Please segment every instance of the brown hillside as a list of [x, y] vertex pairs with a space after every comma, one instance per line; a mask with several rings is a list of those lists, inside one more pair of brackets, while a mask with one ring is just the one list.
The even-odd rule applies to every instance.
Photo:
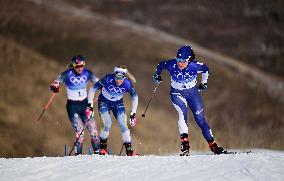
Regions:
[[172, 34], [177, 35], [198, 43], [205, 47], [234, 57], [250, 65], [252, 65], [264, 71], [284, 77], [284, 63], [283, 59], [284, 51], [283, 47], [284, 45], [284, 2], [280, 0], [276, 0], [272, 2], [264, 0], [235, 0], [229, 2], [225, 0], [214, 1], [208, 0], [148, 0], [120, 1], [115, 0], [99, 1], [91, 1], [65, 0], [74, 3], [77, 7], [90, 9], [112, 17], [117, 17], [161, 29]]
[[[50, 108], [45, 114], [39, 125], [35, 124], [33, 120], [39, 114], [50, 95], [48, 85], [64, 69], [70, 58], [77, 53], [81, 53], [87, 56], [88, 66], [99, 78], [112, 70], [114, 65], [121, 64], [126, 64], [137, 79], [135, 86], [139, 95], [139, 101], [138, 116], [142, 113], [154, 87], [152, 77], [156, 65], [160, 60], [173, 57], [178, 46], [164, 43], [146, 35], [111, 23], [111, 19], [95, 14], [87, 9], [79, 9], [74, 6], [63, 4], [55, 6], [48, 6], [27, 1], [12, 1], [5, 3], [0, 13], [1, 24], [0, 31], [0, 53], [2, 66], [9, 62], [8, 68], [2, 69], [0, 77], [6, 84], [1, 86], [1, 123], [0, 132], [1, 156], [8, 157], [36, 156], [45, 155], [51, 156], [63, 154], [63, 145], [67, 143], [70, 148], [73, 140], [73, 132], [67, 118], [65, 107], [65, 93], [64, 89], [55, 99]], [[249, 77], [242, 74], [238, 71], [214, 62], [209, 58], [197, 53], [198, 59], [208, 64], [210, 68], [209, 90], [203, 96], [206, 109], [207, 119], [212, 128], [218, 142], [228, 148], [257, 148], [284, 149], [283, 131], [284, 127], [283, 104], [279, 100], [268, 95], [265, 89]], [[162, 154], [175, 152], [179, 149], [176, 113], [172, 106], [168, 95], [169, 91], [168, 77], [164, 72], [163, 76], [165, 80], [159, 89], [147, 113], [146, 120], [139, 116], [137, 128], [132, 129], [134, 145], [140, 154]], [[193, 150], [208, 150], [199, 130], [190, 116], [190, 137]], [[121, 139], [116, 122], [109, 138], [111, 150], [114, 154], [118, 153], [121, 146]], [[129, 96], [126, 97], [127, 106], [129, 111]], [[85, 148], [89, 145], [87, 141]]]
[[47, 86], [50, 82], [50, 78], [54, 75], [61, 69], [57, 63], [21, 46], [18, 45], [10, 40], [0, 37], [0, 56], [6, 59], [1, 58], [1, 65], [8, 66], [1, 70], [1, 81], [4, 85], [1, 89], [1, 102], [0, 106], [1, 114], [1, 125], [0, 129], [1, 135], [1, 139], [0, 144], [2, 149], [0, 151], [1, 156], [10, 157], [35, 156], [42, 155], [46, 152], [49, 152], [51, 156], [61, 151], [61, 146], [60, 142], [67, 144], [66, 135], [70, 135], [68, 126], [65, 120], [65, 113], [61, 110], [64, 105], [64, 101], [63, 97], [56, 97], [51, 107], [51, 108], [43, 118], [41, 124], [37, 125], [35, 119], [42, 109], [44, 103], [48, 98], [50, 94]]

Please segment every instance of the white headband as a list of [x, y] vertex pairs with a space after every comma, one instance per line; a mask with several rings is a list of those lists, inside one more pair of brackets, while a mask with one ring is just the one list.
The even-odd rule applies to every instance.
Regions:
[[114, 72], [117, 72], [125, 74], [127, 73], [127, 69], [116, 67], [114, 68]]

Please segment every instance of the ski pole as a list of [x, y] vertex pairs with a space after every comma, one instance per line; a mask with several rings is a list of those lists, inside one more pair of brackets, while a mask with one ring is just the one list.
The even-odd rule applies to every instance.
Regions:
[[147, 110], [149, 106], [151, 101], [153, 98], [160, 83], [161, 82], [157, 83], [157, 84], [154, 89], [151, 96], [149, 101], [144, 112], [141, 116], [143, 117], [147, 116], [145, 115]]
[[66, 156], [67, 152], [67, 145], [65, 143], [64, 148], [64, 156]]
[[124, 144], [122, 144], [121, 151], [120, 149], [119, 155], [120, 157], [124, 146]]
[[69, 157], [71, 155], [74, 149], [74, 148], [78, 141], [80, 137], [83, 133], [85, 129], [87, 124], [85, 124], [82, 131], [80, 133], [78, 137], [77, 139], [76, 137], [76, 140], [73, 145], [71, 150], [68, 155]]
[[48, 101], [43, 110], [39, 116], [36, 120], [38, 122], [43, 115], [46, 110], [47, 110], [51, 103], [56, 94], [57, 93], [52, 93], [52, 94]]
[[[69, 157], [71, 155], [74, 149], [74, 148], [80, 137], [84, 131], [86, 127], [88, 120], [85, 124], [83, 129], [74, 143], [71, 150], [68, 155]], [[93, 101], [94, 103], [98, 101], [98, 95]]]

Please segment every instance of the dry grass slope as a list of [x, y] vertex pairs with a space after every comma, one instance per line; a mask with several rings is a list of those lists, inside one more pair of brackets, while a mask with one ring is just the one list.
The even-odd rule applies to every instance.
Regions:
[[[3, 149], [1, 149], [1, 156], [17, 157], [42, 155], [44, 152], [48, 152], [52, 155], [60, 150], [58, 143], [68, 141], [64, 139], [66, 134], [70, 136], [66, 123], [58, 120], [65, 120], [65, 114], [60, 107], [64, 107], [64, 102], [63, 98], [57, 97], [52, 106], [52, 107], [43, 118], [41, 124], [37, 125], [34, 120], [43, 108], [44, 101], [48, 99], [49, 94], [47, 85], [49, 84], [52, 76], [56, 74], [60, 69], [57, 63], [21, 46], [5, 38], [1, 37], [0, 40], [0, 55], [5, 58], [0, 60], [2, 65], [6, 65], [7, 67], [1, 71], [1, 81], [5, 83], [1, 90], [1, 102], [0, 106], [1, 114], [1, 140], [0, 144]], [[51, 117], [50, 113], [53, 113]]]
[[[0, 60], [1, 65], [9, 64], [0, 73], [1, 82], [5, 83], [0, 91], [1, 93], [0, 114], [1, 156], [10, 157], [37, 156], [46, 155], [50, 156], [63, 155], [63, 144], [72, 145], [73, 137], [73, 131], [68, 121], [65, 109], [65, 91], [61, 92], [54, 100], [50, 108], [45, 114], [39, 125], [34, 123], [34, 119], [41, 111], [43, 106], [49, 97], [48, 85], [65, 67], [72, 55], [79, 52], [88, 56], [88, 67], [100, 77], [111, 71], [113, 66], [119, 64], [126, 64], [139, 82], [135, 86], [139, 95], [139, 101], [138, 115], [142, 114], [154, 86], [151, 77], [156, 65], [160, 60], [174, 56], [177, 46], [154, 41], [151, 37], [147, 37], [124, 28], [111, 25], [107, 20], [89, 19], [79, 15], [75, 15], [68, 11], [61, 12], [25, 1], [18, 2], [12, 0], [4, 6], [0, 13], [0, 19], [4, 21], [0, 25], [0, 57], [6, 57]], [[284, 149], [284, 117], [282, 112], [283, 104], [278, 100], [269, 96], [262, 86], [235, 70], [213, 62], [207, 57], [198, 54], [197, 58], [207, 63], [210, 68], [209, 92], [202, 94], [205, 103], [207, 119], [212, 128], [218, 141], [227, 148], [257, 148]], [[172, 106], [168, 95], [169, 91], [168, 76], [163, 73], [164, 82], [159, 89], [148, 111], [145, 119], [139, 117], [137, 127], [132, 130], [135, 147], [140, 154], [162, 154], [174, 152], [179, 149], [178, 135], [176, 122], [177, 118], [176, 113]], [[190, 139], [194, 150], [208, 150], [199, 130], [190, 116]], [[114, 122], [109, 141], [111, 149], [114, 154], [119, 152], [121, 145], [121, 138], [117, 124]], [[125, 101], [129, 111], [129, 95]], [[99, 128], [102, 124], [98, 120]], [[30, 7], [34, 11], [29, 11]], [[89, 144], [87, 139], [86, 146]]]

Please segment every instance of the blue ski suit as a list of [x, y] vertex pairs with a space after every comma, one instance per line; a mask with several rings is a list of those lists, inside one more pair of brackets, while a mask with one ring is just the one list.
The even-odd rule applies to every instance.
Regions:
[[195, 60], [189, 62], [187, 67], [181, 70], [178, 66], [176, 59], [172, 59], [167, 61], [163, 61], [158, 64], [155, 75], [160, 75], [165, 68], [169, 72], [171, 80], [171, 89], [170, 93], [171, 99], [173, 105], [177, 111], [179, 116], [178, 124], [179, 130], [180, 135], [184, 134], [188, 134], [188, 123], [187, 116], [188, 106], [192, 112], [196, 122], [201, 129], [204, 137], [208, 142], [214, 139], [212, 132], [210, 128], [206, 122], [204, 115], [204, 109], [201, 97], [200, 97], [197, 86], [197, 76], [200, 72], [202, 74], [202, 78], [201, 83], [207, 83], [208, 75], [209, 75], [208, 70], [209, 70], [206, 65]]
[[131, 143], [131, 138], [129, 129], [127, 125], [127, 117], [125, 113], [125, 109], [123, 101], [123, 97], [126, 92], [128, 92], [132, 98], [132, 113], [136, 113], [137, 108], [138, 104], [138, 96], [133, 86], [131, 81], [126, 77], [121, 85], [119, 86], [116, 85], [115, 78], [114, 74], [107, 74], [101, 79], [89, 90], [88, 97], [88, 103], [92, 104], [94, 97], [94, 95], [99, 88], [101, 92], [98, 98], [98, 107], [100, 116], [103, 122], [103, 126], [100, 133], [100, 138], [104, 140], [108, 137], [112, 122], [110, 115], [110, 111], [112, 111], [119, 124], [121, 131], [122, 135], [122, 139], [124, 143]]

